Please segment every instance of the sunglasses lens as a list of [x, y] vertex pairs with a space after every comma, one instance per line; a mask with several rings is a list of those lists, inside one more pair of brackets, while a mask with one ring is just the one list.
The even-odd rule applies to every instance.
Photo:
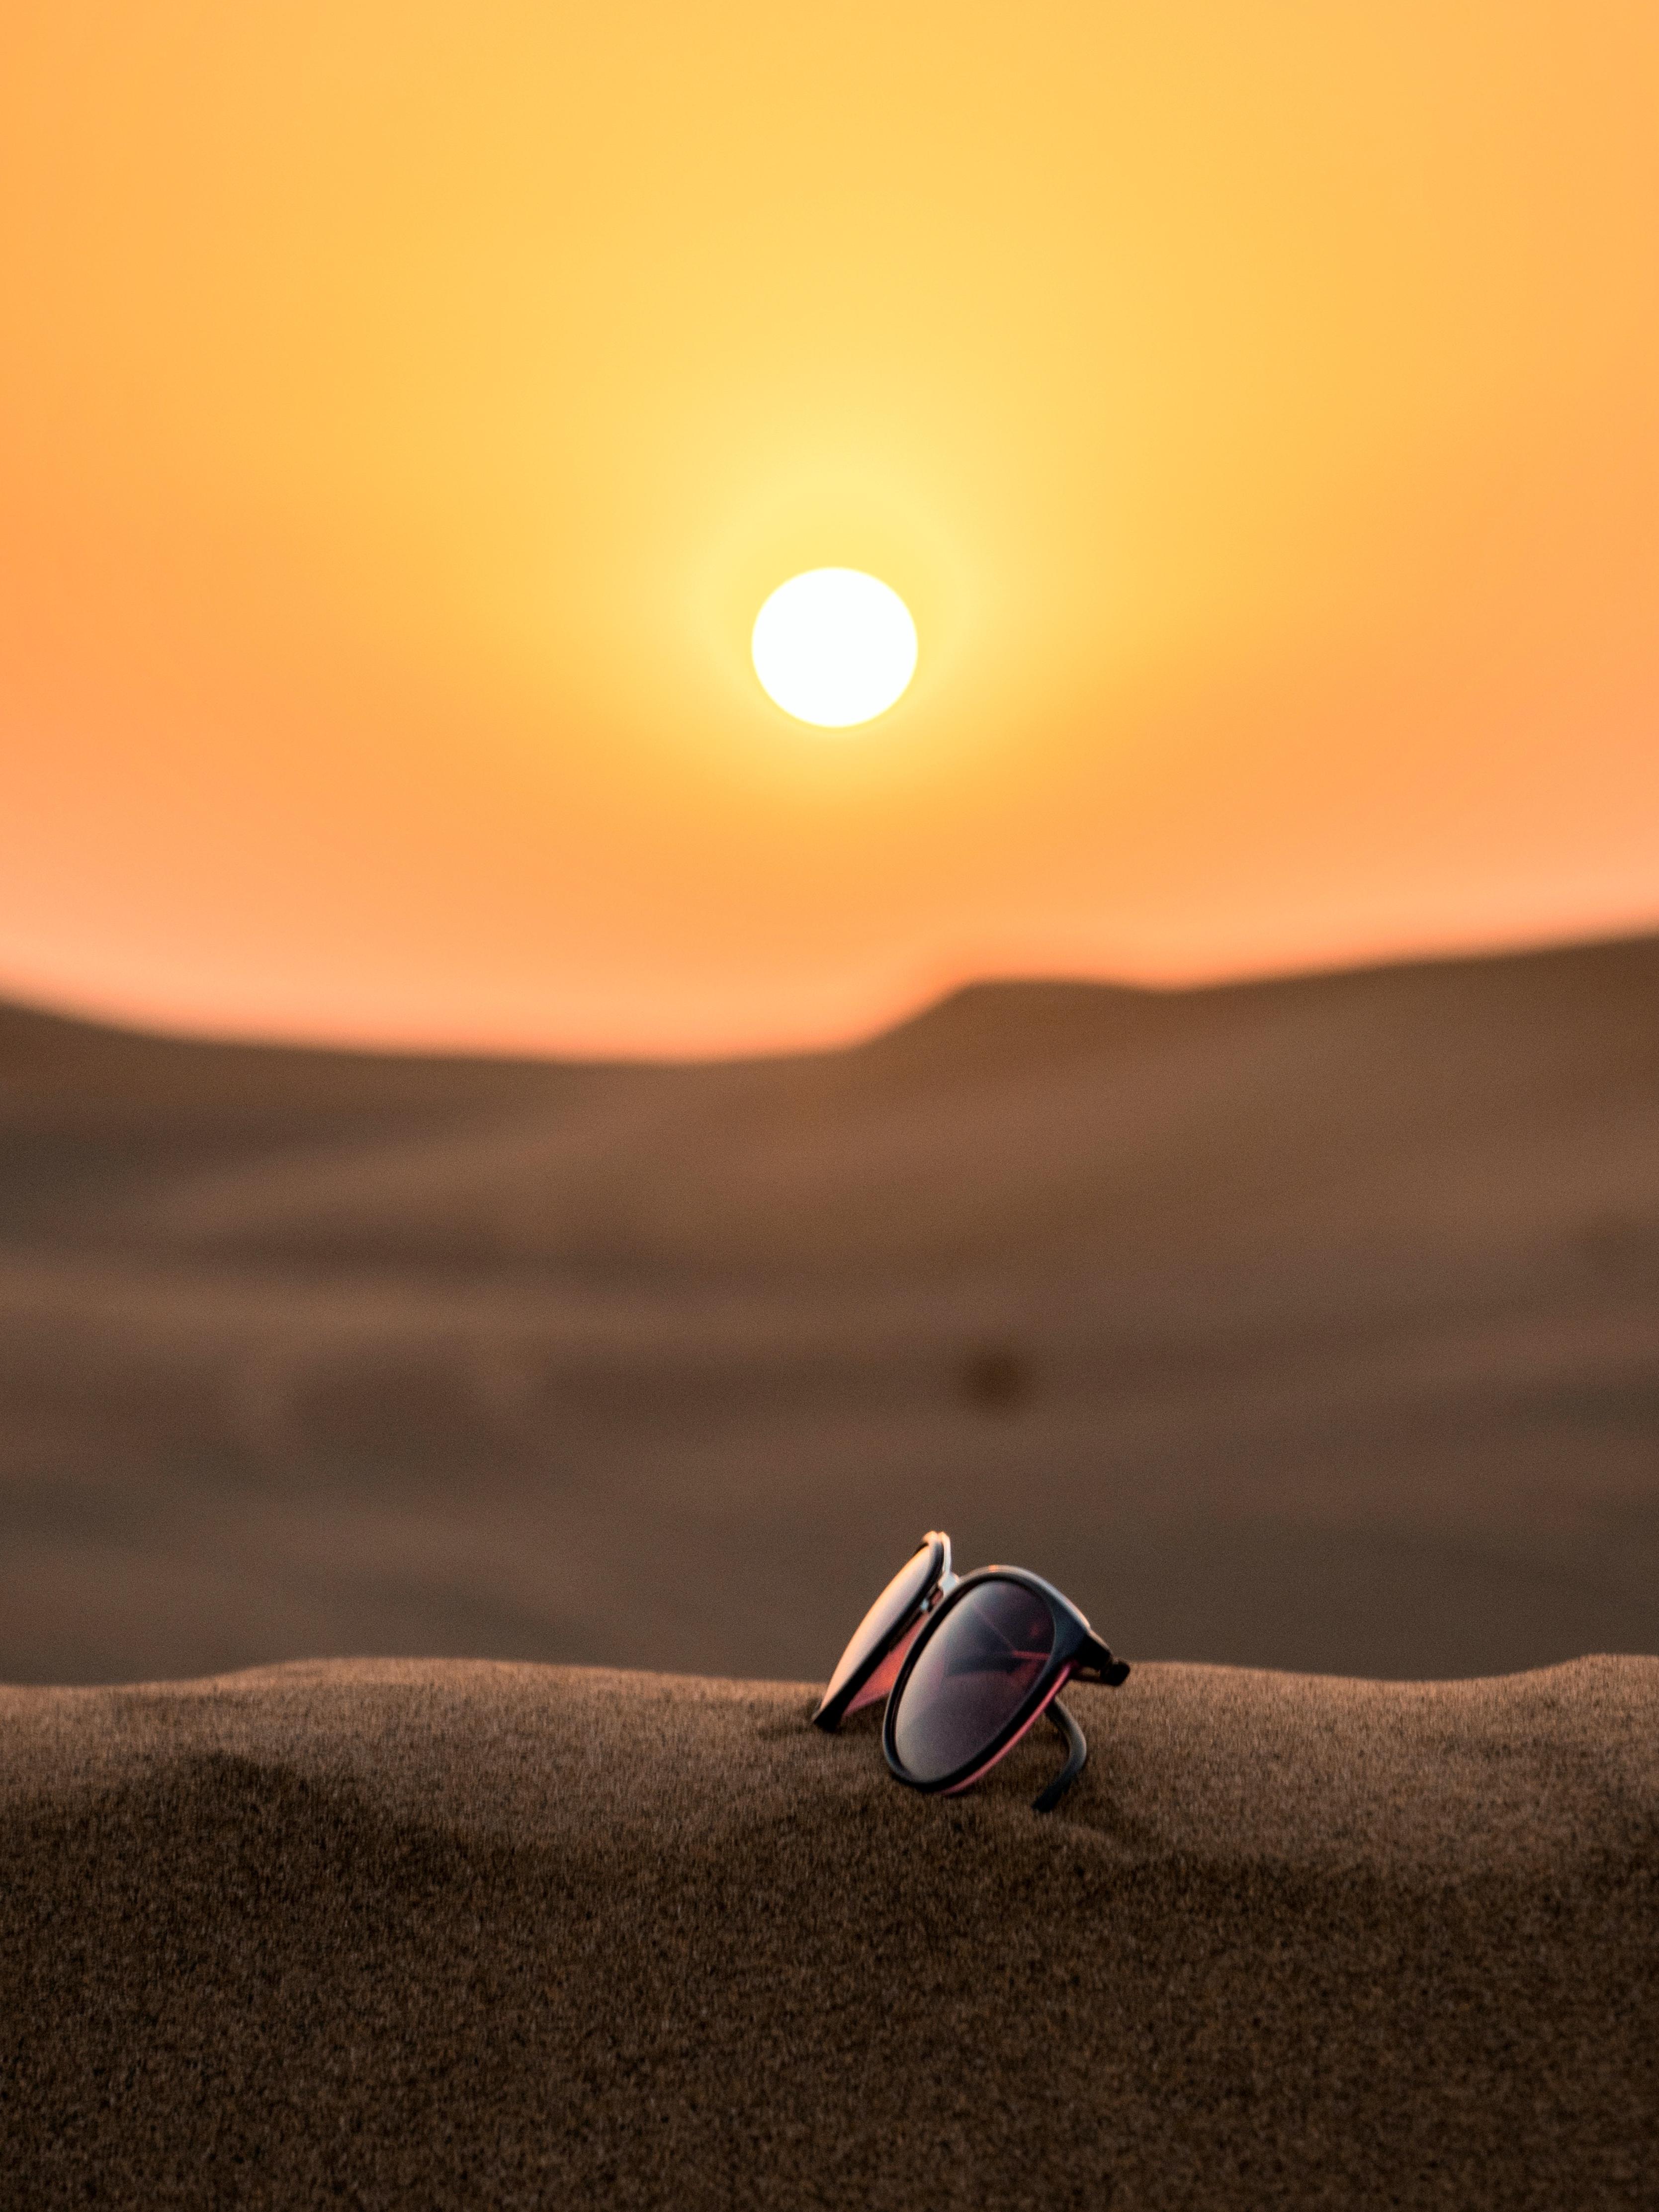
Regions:
[[1038, 1595], [1012, 1581], [993, 1580], [976, 1585], [953, 1605], [928, 1637], [904, 1685], [899, 1706], [892, 1714], [893, 1743], [906, 1774], [918, 1784], [935, 1783], [972, 1765], [990, 1749], [1028, 1702], [1054, 1648], [1055, 1626], [1048, 1606]]
[[846, 1648], [824, 1693], [823, 1703], [828, 1705], [847, 1681], [917, 1606], [930, 1583], [936, 1551], [931, 1543], [921, 1546], [884, 1589], [866, 1613]]

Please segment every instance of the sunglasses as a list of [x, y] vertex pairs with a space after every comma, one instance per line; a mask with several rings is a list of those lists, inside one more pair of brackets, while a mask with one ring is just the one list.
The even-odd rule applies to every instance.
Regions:
[[1066, 1765], [1033, 1802], [1038, 1812], [1052, 1810], [1082, 1772], [1088, 1756], [1086, 1739], [1058, 1693], [1073, 1677], [1120, 1686], [1130, 1671], [1093, 1632], [1085, 1615], [1053, 1586], [1025, 1570], [994, 1565], [958, 1578], [951, 1571], [950, 1538], [932, 1530], [871, 1607], [845, 1650], [812, 1719], [817, 1726], [833, 1731], [848, 1715], [886, 1697], [882, 1742], [890, 1769], [900, 1781], [923, 1792], [952, 1794], [981, 1779], [1045, 1714], [1067, 1746]]

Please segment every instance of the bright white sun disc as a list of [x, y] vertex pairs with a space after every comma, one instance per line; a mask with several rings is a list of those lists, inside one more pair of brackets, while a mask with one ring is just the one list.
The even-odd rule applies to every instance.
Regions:
[[848, 568], [825, 568], [800, 574], [778, 587], [763, 605], [753, 627], [750, 652], [763, 688], [778, 706], [796, 719], [823, 727], [845, 727], [869, 720], [892, 705], [908, 686], [917, 660], [917, 638], [914, 622], [902, 600], [889, 586], [871, 575]]

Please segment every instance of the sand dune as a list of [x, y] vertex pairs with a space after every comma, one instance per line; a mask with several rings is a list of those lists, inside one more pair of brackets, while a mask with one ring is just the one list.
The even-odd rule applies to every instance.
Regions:
[[[859, 1050], [746, 1066], [641, 1069], [382, 1060], [143, 1039], [0, 1009], [0, 1678], [149, 1687], [0, 1689], [0, 2203], [415, 2204], [1559, 2207], [1649, 2203], [1659, 2157], [1659, 943], [1170, 995], [1035, 984], [972, 989]], [[963, 1564], [1001, 1555], [1049, 1572], [1138, 1664], [1122, 1693], [1078, 1692], [1096, 1757], [1059, 1815], [1028, 1809], [1050, 1754], [1034, 1741], [966, 1800], [921, 1802], [890, 1783], [867, 1725], [829, 1741], [805, 1725], [811, 1692], [872, 1590], [925, 1522], [951, 1527]]]
[[[305, 1143], [204, 1164], [187, 1157], [100, 1208], [99, 1235], [190, 1249], [308, 1260], [537, 1263], [569, 1272], [772, 1280], [1133, 1265], [1260, 1259], [1265, 1243], [1297, 1259], [1407, 1251], [1418, 1267], [1479, 1242], [1488, 1257], [1537, 1265], [1550, 1243], [1609, 1268], [1659, 1272], [1659, 945], [1643, 944], [1166, 995], [1088, 986], [980, 986], [858, 1051], [681, 1069], [436, 1069], [380, 1075], [387, 1097], [356, 1115], [339, 1121], [343, 1072], [322, 1068]], [[453, 1098], [436, 1128], [416, 1108], [449, 1074]]]
[[1648, 2203], [1659, 2154], [1659, 1662], [1606, 1659], [1468, 1686], [1366, 1684], [1172, 1666], [1139, 1668], [1121, 1694], [1078, 1693], [1095, 1758], [1060, 1814], [1039, 1820], [1025, 1801], [1049, 1755], [1032, 1746], [968, 1799], [922, 1801], [890, 1783], [867, 1730], [818, 1735], [804, 1686], [456, 1663], [316, 1665], [143, 1690], [0, 1692], [0, 2072], [8, 2203], [218, 2204], [1137, 2207], [1385, 2204], [1516, 2208]]
[[1659, 1643], [1659, 942], [1645, 941], [1180, 994], [1040, 983], [975, 987], [861, 1048], [788, 1060], [702, 1067], [557, 1066], [270, 1051], [125, 1036], [15, 1010], [0, 1014], [0, 1679], [75, 1681], [191, 1674], [300, 1656], [411, 1651], [810, 1677], [922, 1524], [951, 1526], [964, 1560], [1012, 1556], [1054, 1576], [1132, 1654], [1419, 1678], [1489, 1673]]

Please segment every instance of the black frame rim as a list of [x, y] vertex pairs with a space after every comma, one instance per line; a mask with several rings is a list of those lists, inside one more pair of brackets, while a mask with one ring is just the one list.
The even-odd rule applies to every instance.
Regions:
[[927, 1575], [913, 1607], [894, 1624], [830, 1698], [826, 1692], [812, 1716], [812, 1723], [829, 1733], [838, 1727], [851, 1705], [917, 1617], [941, 1609], [937, 1596], [942, 1588], [948, 1596], [959, 1586], [951, 1571], [951, 1547], [949, 1534], [941, 1529], [925, 1530], [916, 1549], [932, 1546], [933, 1554]]
[[[993, 1565], [963, 1576], [933, 1611], [911, 1644], [886, 1703], [883, 1727], [883, 1749], [889, 1768], [897, 1780], [923, 1794], [944, 1794], [963, 1787], [1002, 1756], [1058, 1692], [1084, 1652], [1098, 1643], [1085, 1616], [1054, 1586], [1029, 1570]], [[904, 1693], [921, 1652], [954, 1607], [977, 1587], [991, 1581], [1010, 1581], [1043, 1599], [1054, 1622], [1054, 1643], [1042, 1673], [1015, 1713], [986, 1747], [957, 1768], [936, 1780], [919, 1779], [905, 1769], [896, 1747], [896, 1723]]]

